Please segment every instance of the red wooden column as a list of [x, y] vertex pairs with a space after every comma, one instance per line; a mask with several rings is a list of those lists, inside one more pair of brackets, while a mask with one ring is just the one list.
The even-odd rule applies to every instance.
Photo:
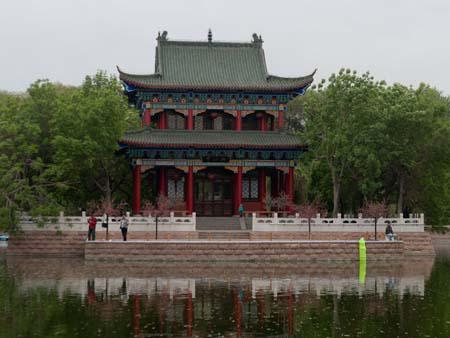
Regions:
[[283, 185], [281, 183], [283, 175], [285, 175], [278, 169], [276, 169], [274, 174], [273, 177], [274, 178], [272, 196], [274, 197], [278, 197], [281, 189], [279, 188]]
[[236, 113], [236, 131], [241, 131], [242, 129], [242, 115], [240, 110], [237, 110]]
[[188, 169], [187, 177], [186, 194], [186, 207], [188, 214], [192, 214], [194, 210], [194, 206], [193, 185], [194, 178], [193, 171], [193, 166], [189, 166]]
[[188, 130], [192, 130], [194, 129], [193, 126], [194, 128], [193, 119], [193, 110], [191, 109], [188, 110], [187, 128]]
[[167, 175], [166, 168], [164, 167], [160, 167], [159, 170], [159, 183], [158, 181], [159, 186], [158, 190], [159, 194], [159, 196], [167, 196]]
[[284, 111], [280, 110], [278, 112], [278, 129], [282, 129], [284, 125]]
[[160, 129], [167, 129], [167, 113], [168, 112], [164, 111], [160, 113], [159, 128]]
[[143, 126], [149, 127], [151, 123], [151, 109], [147, 109], [144, 111], [143, 122]]
[[262, 114], [260, 117], [260, 130], [262, 131], [266, 131], [267, 129], [267, 118], [266, 114]]
[[289, 166], [288, 173], [286, 176], [285, 187], [285, 192], [288, 198], [288, 201], [291, 202], [293, 201], [294, 189], [294, 168]]
[[239, 207], [242, 202], [242, 185], [243, 187], [242, 180], [242, 167], [240, 166], [239, 165], [237, 173], [235, 176], [235, 202], [235, 215], [238, 215], [239, 213]]
[[140, 213], [141, 205], [141, 165], [136, 164], [134, 167], [133, 172], [133, 191], [132, 204], [132, 208], [133, 214], [138, 214]]
[[266, 195], [266, 177], [265, 168], [260, 168], [259, 171], [259, 181], [258, 179], [259, 192], [260, 208], [263, 212], [265, 208], [264, 199]]

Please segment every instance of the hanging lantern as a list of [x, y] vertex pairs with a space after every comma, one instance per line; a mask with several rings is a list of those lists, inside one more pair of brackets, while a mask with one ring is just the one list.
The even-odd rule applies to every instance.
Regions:
[[213, 112], [209, 114], [210, 118], [213, 119], [217, 118], [218, 115], [217, 112]]
[[216, 175], [213, 173], [208, 173], [208, 179], [212, 181], [216, 178]]

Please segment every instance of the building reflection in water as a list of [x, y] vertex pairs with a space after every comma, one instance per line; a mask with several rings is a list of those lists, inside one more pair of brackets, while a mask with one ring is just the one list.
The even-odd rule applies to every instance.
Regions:
[[[407, 277], [394, 277], [384, 276], [367, 278], [365, 284], [361, 285], [357, 277], [353, 278], [337, 278], [333, 279], [319, 278], [295, 277], [287, 279], [277, 278], [254, 278], [245, 282], [247, 287], [251, 287], [251, 298], [257, 301], [263, 296], [270, 294], [275, 300], [281, 295], [291, 294], [295, 295], [302, 294], [316, 295], [318, 298], [322, 295], [334, 294], [339, 297], [343, 294], [356, 294], [360, 295], [377, 293], [381, 298], [388, 291], [398, 294], [401, 298], [406, 294], [424, 297], [426, 276], [420, 275]], [[96, 295], [101, 295], [105, 297], [118, 296], [126, 304], [132, 295], [144, 295], [151, 297], [157, 294], [166, 295], [171, 302], [176, 297], [187, 297], [188, 294], [190, 299], [196, 299], [196, 282], [210, 282], [206, 279], [158, 278], [139, 279], [135, 278], [110, 278], [68, 279], [63, 278], [56, 280], [50, 279], [34, 280], [26, 279], [21, 281], [20, 286], [22, 290], [33, 288], [42, 288], [55, 289], [61, 298], [68, 292], [72, 294], [77, 294], [82, 298], [86, 298], [90, 304], [96, 299]], [[240, 293], [245, 292], [235, 287], [230, 294], [234, 302], [241, 298]]]
[[284, 269], [266, 266], [262, 272], [258, 267], [241, 266], [234, 268], [230, 265], [225, 268], [206, 266], [198, 271], [186, 266], [165, 270], [164, 277], [155, 277], [155, 273], [163, 271], [138, 267], [127, 267], [122, 277], [118, 266], [114, 266], [114, 273], [110, 273], [110, 267], [99, 265], [83, 266], [76, 274], [66, 270], [56, 271], [52, 270], [47, 273], [33, 273], [31, 266], [18, 260], [9, 264], [20, 271], [19, 286], [22, 291], [38, 288], [48, 288], [56, 291], [61, 299], [68, 294], [79, 296], [87, 306], [96, 308], [101, 316], [108, 320], [114, 318], [110, 308], [126, 308], [132, 315], [131, 324], [134, 337], [143, 337], [149, 333], [158, 333], [163, 336], [169, 332], [191, 337], [216, 332], [229, 333], [240, 338], [250, 332], [263, 333], [270, 327], [290, 337], [295, 335], [297, 314], [309, 308], [321, 308], [321, 298], [332, 297], [333, 325], [339, 325], [340, 318], [338, 302], [343, 297], [350, 296], [359, 298], [368, 297], [368, 311], [378, 311], [383, 298], [394, 294], [400, 301], [406, 295], [424, 297], [425, 283], [431, 272], [433, 260], [411, 266], [404, 262], [399, 266], [387, 264], [380, 267], [373, 264], [368, 265], [364, 284], [360, 283], [358, 265], [352, 264], [324, 266], [319, 263], [306, 266], [288, 266]]

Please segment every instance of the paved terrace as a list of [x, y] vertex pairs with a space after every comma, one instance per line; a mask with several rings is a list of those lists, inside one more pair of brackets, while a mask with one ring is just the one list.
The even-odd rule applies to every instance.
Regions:
[[[106, 260], [115, 259], [128, 260], [202, 261], [209, 260], [241, 261], [324, 260], [347, 260], [358, 259], [358, 250], [357, 241], [363, 236], [367, 241], [368, 259], [386, 259], [408, 255], [435, 255], [429, 234], [425, 232], [423, 214], [410, 218], [381, 218], [377, 220], [377, 240], [375, 240], [375, 225], [373, 219], [363, 218], [322, 218], [318, 215], [308, 220], [297, 215], [282, 217], [275, 213], [270, 217], [253, 215], [250, 228], [246, 230], [233, 230], [197, 231], [197, 215], [177, 215], [173, 213], [158, 220], [158, 231], [156, 231], [156, 220], [154, 216], [142, 217], [128, 216], [130, 220], [128, 242], [124, 243], [120, 241], [121, 237], [118, 219], [112, 217], [109, 226], [109, 232], [97, 225], [97, 241], [86, 243], [87, 229], [87, 214], [77, 217], [67, 217], [61, 213], [58, 217], [46, 220], [44, 226], [38, 226], [36, 220], [26, 216], [22, 217], [20, 226], [22, 231], [11, 237], [7, 255], [81, 256], [89, 260]], [[384, 228], [387, 221], [392, 223], [398, 240], [392, 242], [384, 241]], [[228, 218], [236, 222], [241, 220], [235, 218]]]

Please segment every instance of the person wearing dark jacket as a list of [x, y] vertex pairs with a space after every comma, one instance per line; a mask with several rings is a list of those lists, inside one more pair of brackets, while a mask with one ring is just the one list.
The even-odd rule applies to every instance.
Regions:
[[388, 220], [387, 225], [385, 231], [386, 240], [391, 241], [393, 241], [394, 237], [394, 234], [393, 229], [389, 221]]

